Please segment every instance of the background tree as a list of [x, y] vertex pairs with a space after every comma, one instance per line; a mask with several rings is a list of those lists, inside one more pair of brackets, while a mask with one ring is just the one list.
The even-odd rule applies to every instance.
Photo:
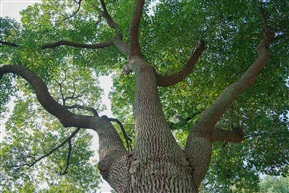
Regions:
[[[1, 82], [1, 111], [13, 93], [18, 99], [13, 114], [7, 124], [7, 136], [1, 150], [1, 175], [7, 179], [1, 182], [4, 190], [16, 190], [27, 188], [34, 190], [45, 181], [43, 188], [49, 191], [66, 187], [84, 192], [93, 191], [97, 186], [98, 175], [94, 164], [89, 159], [94, 153], [88, 149], [91, 138], [86, 129], [92, 129], [98, 133], [100, 146], [98, 167], [103, 178], [118, 192], [193, 192], [212, 190], [216, 192], [231, 192], [235, 190], [258, 191], [259, 173], [288, 175], [288, 62], [288, 29], [289, 7], [287, 1], [253, 1], [249, 2], [213, 1], [158, 1], [155, 6], [152, 1], [72, 1], [47, 1], [30, 7], [22, 12], [22, 25], [1, 17], [1, 64], [0, 72]], [[100, 99], [101, 90], [97, 83], [97, 77], [106, 74], [112, 75], [114, 84], [111, 94], [112, 110], [118, 120], [97, 114], [103, 109]], [[123, 127], [127, 129], [127, 134], [123, 132]], [[124, 135], [119, 134], [121, 129]]]

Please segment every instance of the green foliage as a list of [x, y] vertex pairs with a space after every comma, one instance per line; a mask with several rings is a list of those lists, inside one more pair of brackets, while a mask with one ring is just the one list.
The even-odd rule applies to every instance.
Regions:
[[[223, 0], [219, 1], [181, 0], [177, 1], [161, 0], [155, 4], [151, 1], [146, 2], [145, 9], [140, 28], [140, 38], [143, 56], [160, 74], [169, 75], [183, 68], [192, 52], [203, 39], [206, 43], [206, 49], [196, 65], [193, 72], [183, 81], [171, 87], [159, 89], [161, 99], [166, 117], [178, 142], [183, 147], [190, 129], [202, 111], [210, 105], [225, 87], [239, 78], [257, 57], [255, 48], [262, 36], [262, 21], [257, 8], [262, 5], [267, 15], [270, 29], [281, 35], [289, 34], [288, 22], [289, 14], [289, 3], [283, 0], [275, 7], [275, 1], [233, 1]], [[80, 11], [72, 18], [64, 20], [76, 10], [77, 6], [73, 0], [60, 1], [44, 0], [41, 4], [35, 4], [22, 12], [21, 25], [8, 18], [1, 18], [1, 40], [19, 44], [18, 48], [1, 45], [0, 62], [27, 66], [45, 80], [54, 98], [61, 102], [62, 97], [58, 84], [63, 81], [62, 95], [67, 96], [84, 93], [77, 99], [66, 101], [66, 106], [81, 102], [100, 111], [105, 108], [100, 102], [101, 91], [98, 84], [97, 77], [104, 74], [113, 76], [113, 88], [110, 94], [113, 114], [123, 123], [130, 137], [134, 138], [132, 109], [134, 96], [134, 75], [120, 77], [121, 71], [128, 59], [114, 48], [92, 50], [62, 46], [52, 49], [41, 49], [42, 45], [62, 40], [95, 44], [114, 38], [114, 32], [98, 12], [99, 2], [89, 0], [83, 1]], [[289, 171], [288, 88], [288, 80], [289, 52], [287, 39], [278, 40], [270, 46], [271, 59], [258, 77], [255, 85], [239, 97], [218, 123], [217, 126], [229, 130], [244, 125], [246, 141], [239, 144], [215, 143], [210, 169], [204, 183], [204, 191], [218, 192], [251, 192], [258, 191], [259, 173], [287, 176]], [[4, 106], [9, 100], [9, 96], [14, 93], [13, 86], [17, 85], [23, 93], [19, 97], [24, 101], [17, 101], [13, 114], [7, 124], [7, 137], [1, 147], [1, 171], [5, 180], [1, 182], [4, 188], [32, 193], [45, 181], [51, 182], [45, 187], [47, 192], [86, 191], [94, 190], [98, 186], [97, 182], [99, 178], [95, 164], [89, 161], [93, 153], [88, 148], [91, 138], [89, 134], [83, 131], [73, 140], [72, 160], [68, 177], [55, 174], [65, 167], [67, 151], [67, 145], [31, 168], [11, 168], [11, 165], [27, 163], [42, 155], [63, 141], [74, 130], [61, 127], [54, 118], [44, 112], [31, 95], [32, 91], [20, 78], [12, 83], [12, 76], [4, 76], [0, 82], [0, 113], [4, 112]], [[129, 41], [128, 36], [129, 24], [135, 1], [118, 1], [106, 0], [107, 8], [112, 17], [116, 21], [125, 41]]]
[[265, 176], [264, 181], [263, 179], [260, 183], [260, 192], [263, 193], [284, 193], [288, 192], [289, 188], [289, 178], [269, 176]]
[[[60, 175], [66, 166], [67, 162], [68, 145], [66, 144], [57, 151], [33, 166], [31, 164], [41, 157], [49, 152], [65, 140], [74, 129], [63, 128], [54, 118], [38, 105], [30, 105], [35, 104], [35, 100], [26, 99], [25, 102], [19, 101], [15, 106], [14, 113], [6, 124], [6, 137], [3, 144], [1, 144], [1, 174], [6, 177], [1, 182], [2, 190], [18, 190], [27, 187], [33, 188], [38, 190], [42, 189], [53, 192], [53, 189], [72, 188], [78, 191], [90, 191], [95, 190], [98, 186], [97, 181], [100, 177], [97, 171], [96, 163], [90, 159], [95, 154], [89, 148], [91, 142], [92, 136], [85, 131], [81, 131], [72, 141], [72, 149], [68, 174], [64, 175]], [[90, 180], [95, 178], [95, 181]]]

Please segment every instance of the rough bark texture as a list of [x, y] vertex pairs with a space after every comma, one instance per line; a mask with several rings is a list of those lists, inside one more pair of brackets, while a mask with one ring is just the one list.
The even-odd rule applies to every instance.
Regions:
[[131, 182], [130, 192], [194, 192], [192, 184], [193, 180], [191, 175], [192, 169], [189, 165], [185, 155], [176, 142], [167, 124], [160, 102], [157, 87], [156, 74], [153, 68], [140, 58], [132, 58], [132, 68], [136, 75], [136, 89], [134, 105], [135, 126], [136, 140], [133, 155], [133, 159], [130, 166]]

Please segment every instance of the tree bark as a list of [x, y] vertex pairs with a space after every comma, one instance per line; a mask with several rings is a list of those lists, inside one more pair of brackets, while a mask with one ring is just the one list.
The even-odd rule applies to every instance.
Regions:
[[161, 105], [157, 88], [156, 71], [140, 57], [136, 57], [131, 59], [131, 65], [136, 77], [136, 86], [135, 99], [133, 108], [135, 120], [135, 130], [136, 138], [135, 145], [130, 163], [130, 188], [129, 192], [197, 192], [193, 185], [192, 168], [189, 164], [183, 151], [178, 145], [173, 136], [166, 121]]

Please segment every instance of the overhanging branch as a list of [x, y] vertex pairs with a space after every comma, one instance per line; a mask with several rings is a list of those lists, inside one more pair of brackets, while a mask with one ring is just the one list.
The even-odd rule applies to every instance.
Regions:
[[[89, 128], [94, 130], [98, 133], [99, 139], [99, 155], [100, 159], [99, 166], [100, 170], [105, 173], [109, 173], [114, 172], [111, 166], [123, 160], [128, 154], [127, 150], [125, 148], [119, 135], [106, 116], [99, 117], [97, 116], [91, 116], [77, 115], [71, 112], [64, 106], [56, 102], [49, 93], [46, 85], [41, 78], [25, 67], [16, 65], [5, 65], [0, 68], [0, 79], [7, 73], [12, 73], [20, 76], [26, 80], [32, 87], [36, 93], [37, 99], [44, 109], [57, 118], [62, 124], [65, 128], [66, 127]], [[128, 170], [127, 165], [124, 164], [124, 168], [122, 168], [124, 176], [128, 176]], [[50, 151], [49, 153], [41, 157], [41, 159], [51, 154], [54, 151]], [[30, 166], [31, 165], [26, 164], [26, 166]], [[63, 142], [61, 145], [65, 144]], [[66, 169], [64, 172], [68, 170]], [[36, 159], [39, 160], [40, 158]]]
[[50, 94], [46, 85], [41, 78], [25, 67], [16, 65], [5, 65], [0, 68], [0, 79], [4, 74], [8, 73], [12, 73], [20, 76], [26, 80], [33, 88], [36, 94], [37, 99], [44, 109], [57, 118], [61, 123], [64, 127], [71, 127], [90, 128], [92, 129], [96, 123], [97, 119], [93, 116], [89, 116], [77, 115], [71, 112], [65, 107], [54, 100], [52, 96]]

